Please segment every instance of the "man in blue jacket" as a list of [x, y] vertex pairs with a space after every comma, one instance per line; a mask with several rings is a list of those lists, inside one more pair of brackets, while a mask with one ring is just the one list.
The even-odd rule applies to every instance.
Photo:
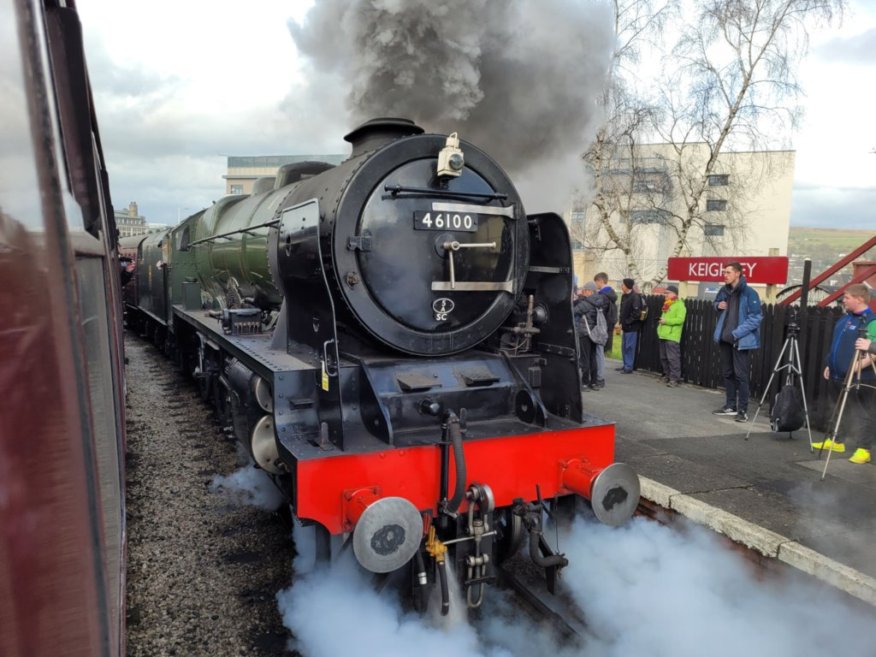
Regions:
[[749, 375], [750, 376], [751, 351], [760, 347], [759, 327], [763, 318], [760, 299], [757, 293], [747, 285], [740, 262], [732, 262], [725, 265], [723, 272], [725, 284], [719, 291], [714, 302], [718, 317], [713, 339], [719, 346], [722, 370], [725, 382], [726, 400], [724, 406], [714, 411], [715, 415], [735, 415], [737, 423], [748, 421], [747, 409], [750, 395]]
[[[834, 407], [843, 391], [846, 376], [858, 350], [863, 351], [871, 347], [876, 339], [876, 316], [869, 307], [870, 292], [864, 284], [852, 284], [846, 289], [843, 298], [843, 305], [846, 313], [839, 318], [835, 325], [824, 371], [824, 378], [828, 380], [828, 396]], [[865, 353], [860, 353], [861, 359], [855, 363], [860, 369], [860, 384], [849, 391], [842, 419], [845, 436], [812, 444], [815, 449], [828, 449], [841, 453], [845, 452], [845, 438], [852, 438], [858, 445], [849, 461], [858, 464], [870, 463], [871, 451], [874, 440], [874, 424], [876, 420], [876, 376], [871, 365], [871, 358]], [[857, 381], [857, 374], [853, 374], [853, 381]]]

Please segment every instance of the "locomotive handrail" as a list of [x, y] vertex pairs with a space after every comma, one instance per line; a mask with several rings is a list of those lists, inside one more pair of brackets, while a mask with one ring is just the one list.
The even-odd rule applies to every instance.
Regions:
[[432, 210], [439, 212], [462, 212], [466, 213], [470, 212], [479, 214], [501, 216], [505, 216], [514, 220], [514, 205], [501, 207], [478, 205], [470, 205], [450, 203], [432, 202]]
[[280, 221], [281, 220], [277, 219], [265, 223], [221, 234], [193, 241], [188, 244], [189, 247], [203, 243], [213, 241], [222, 238], [230, 238], [230, 236], [243, 233], [249, 233], [257, 229], [267, 227], [273, 227], [279, 225]]
[[476, 193], [427, 188], [414, 187], [398, 185], [384, 185], [384, 191], [389, 192], [394, 196], [404, 193], [426, 194], [432, 196], [471, 198], [473, 199], [480, 198], [492, 200], [502, 200], [507, 199], [508, 194], [500, 193]]

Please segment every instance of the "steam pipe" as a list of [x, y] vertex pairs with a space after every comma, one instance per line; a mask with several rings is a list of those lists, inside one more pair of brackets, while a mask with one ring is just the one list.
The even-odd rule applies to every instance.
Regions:
[[465, 458], [462, 441], [462, 433], [460, 425], [460, 421], [456, 414], [450, 411], [447, 418], [448, 434], [452, 444], [454, 456], [456, 473], [455, 491], [453, 496], [449, 501], [445, 510], [451, 515], [456, 514], [465, 495], [466, 478], [467, 476]]
[[442, 601], [442, 615], [448, 615], [450, 604], [448, 582], [446, 568], [446, 560], [447, 548], [445, 544], [437, 538], [436, 528], [433, 524], [429, 529], [425, 546], [428, 553], [435, 559], [441, 591]]
[[567, 566], [569, 562], [563, 555], [555, 554], [545, 557], [541, 555], [539, 548], [539, 544], [541, 533], [537, 527], [533, 527], [530, 531], [529, 546], [530, 557], [536, 565], [543, 568], [556, 567], [563, 567]]
[[425, 569], [425, 565], [422, 553], [419, 549], [415, 555], [417, 572], [417, 576], [418, 582], [420, 586], [426, 586], [428, 582], [426, 573]]
[[440, 584], [442, 604], [441, 611], [441, 615], [444, 616], [448, 615], [450, 606], [449, 591], [445, 560], [441, 560], [436, 562]]

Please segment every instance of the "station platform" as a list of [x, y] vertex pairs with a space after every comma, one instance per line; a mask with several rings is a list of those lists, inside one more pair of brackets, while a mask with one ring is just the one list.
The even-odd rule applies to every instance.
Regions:
[[[630, 464], [639, 475], [642, 483], [642, 497], [723, 534], [732, 539], [820, 579], [876, 607], [876, 464], [852, 464], [847, 460], [853, 450], [831, 456], [825, 479], [821, 480], [827, 452], [811, 451], [805, 426], [791, 436], [770, 431], [767, 401], [755, 423], [738, 423], [733, 416], [715, 416], [711, 412], [724, 404], [724, 390], [712, 390], [685, 384], [671, 389], [650, 371], [625, 374], [615, 371], [620, 362], [606, 359], [606, 388], [582, 393], [585, 412], [616, 422], [616, 460]], [[759, 398], [750, 400], [749, 416], [753, 418]], [[813, 443], [822, 440], [823, 432], [812, 431]]]

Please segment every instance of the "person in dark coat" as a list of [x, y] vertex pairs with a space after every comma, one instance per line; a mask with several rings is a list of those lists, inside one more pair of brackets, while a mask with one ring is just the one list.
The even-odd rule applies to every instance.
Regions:
[[582, 286], [577, 299], [573, 305], [573, 312], [577, 329], [579, 344], [579, 366], [581, 370], [583, 389], [600, 390], [604, 385], [604, 381], [600, 380], [598, 376], [596, 352], [597, 344], [590, 339], [586, 326], [595, 327], [597, 322], [598, 310], [606, 311], [608, 304], [607, 298], [597, 293], [596, 284], [589, 281]]
[[618, 295], [608, 283], [608, 275], [604, 272], [599, 272], [594, 277], [594, 281], [597, 287], [599, 294], [606, 297], [609, 303], [605, 311], [605, 313], [608, 335], [608, 339], [604, 347], [606, 352], [611, 352], [613, 343], [614, 329], [618, 322], [619, 317], [618, 308]]
[[608, 338], [604, 345], [597, 345], [597, 364], [598, 380], [604, 383], [605, 377], [605, 353], [612, 350], [614, 330], [618, 320], [617, 294], [608, 283], [608, 278], [606, 272], [599, 272], [594, 277], [594, 281], [599, 295], [604, 297], [608, 300], [608, 304], [604, 311]]
[[617, 369], [623, 373], [631, 373], [633, 370], [639, 334], [642, 330], [641, 311], [645, 302], [642, 296], [634, 291], [636, 281], [626, 277], [622, 282], [622, 294], [619, 315], [619, 320], [622, 331], [622, 353], [623, 367]]
[[735, 415], [738, 422], [748, 421], [749, 385], [751, 353], [760, 347], [760, 327], [763, 317], [759, 295], [747, 283], [742, 273], [742, 264], [733, 261], [724, 266], [725, 285], [719, 290], [713, 305], [718, 312], [718, 319], [712, 340], [719, 346], [722, 370], [725, 382], [726, 400], [724, 406], [712, 412], [717, 415]]

